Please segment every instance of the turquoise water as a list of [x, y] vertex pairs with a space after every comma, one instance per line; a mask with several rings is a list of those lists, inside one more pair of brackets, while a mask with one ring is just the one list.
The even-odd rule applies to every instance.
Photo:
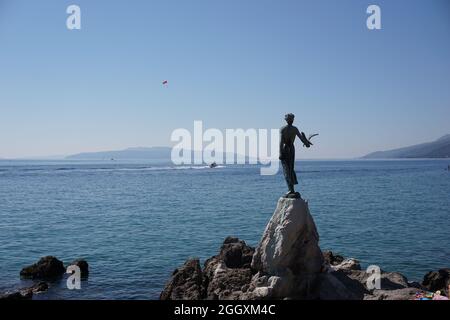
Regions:
[[[282, 176], [260, 176], [258, 166], [229, 166], [213, 169], [202, 167], [183, 167], [175, 169], [169, 165], [131, 162], [0, 161], [0, 291], [27, 285], [29, 281], [21, 281], [18, 274], [21, 268], [34, 262], [44, 255], [53, 255], [68, 263], [77, 258], [84, 258], [89, 262], [91, 272], [88, 280], [82, 282], [82, 289], [78, 291], [67, 290], [64, 281], [54, 282], [48, 293], [35, 296], [39, 299], [57, 298], [98, 299], [156, 299], [172, 271], [189, 257], [194, 256], [204, 259], [217, 253], [223, 239], [230, 235], [239, 237], [252, 245], [256, 245], [276, 205], [277, 199], [286, 189]], [[344, 255], [359, 258], [364, 265], [376, 264], [389, 271], [401, 271], [411, 280], [420, 280], [427, 271], [450, 266], [450, 172], [445, 170], [450, 160], [362, 161], [300, 161], [297, 165], [301, 195], [308, 200], [321, 237], [320, 242], [322, 249], [332, 249]]]

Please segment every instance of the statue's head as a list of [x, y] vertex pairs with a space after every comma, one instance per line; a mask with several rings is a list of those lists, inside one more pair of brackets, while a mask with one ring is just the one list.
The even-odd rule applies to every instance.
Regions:
[[289, 113], [285, 115], [285, 120], [290, 126], [294, 121], [295, 115], [291, 113]]

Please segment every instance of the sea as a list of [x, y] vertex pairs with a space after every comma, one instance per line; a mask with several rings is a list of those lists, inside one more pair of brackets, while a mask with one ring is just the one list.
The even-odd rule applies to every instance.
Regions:
[[[32, 285], [32, 280], [19, 279], [20, 269], [47, 255], [55, 256], [67, 265], [77, 258], [85, 259], [90, 265], [90, 276], [81, 282], [81, 290], [68, 290], [65, 277], [50, 283], [48, 292], [36, 295], [33, 299], [157, 299], [172, 272], [188, 258], [197, 257], [203, 261], [218, 252], [223, 240], [228, 236], [238, 237], [252, 246], [256, 246], [280, 198], [287, 190], [282, 174], [262, 176], [258, 165], [224, 165], [212, 169], [207, 166], [179, 166], [153, 161], [3, 161], [0, 166], [0, 293]], [[321, 249], [360, 259], [363, 268], [375, 264], [387, 271], [399, 271], [412, 281], [421, 281], [426, 272], [450, 266], [450, 159], [435, 160], [298, 160], [296, 167], [299, 183], [297, 189], [308, 203], [319, 232]]]

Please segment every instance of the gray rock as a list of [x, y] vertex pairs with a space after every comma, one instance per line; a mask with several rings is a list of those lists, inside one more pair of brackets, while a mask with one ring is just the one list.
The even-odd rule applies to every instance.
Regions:
[[307, 202], [302, 199], [292, 199], [280, 198], [274, 213], [271, 218], [256, 249], [251, 265], [254, 270], [258, 271], [257, 277], [252, 280], [255, 297], [260, 298], [283, 298], [288, 296], [293, 297], [309, 297], [313, 288], [317, 287], [318, 276], [322, 270], [324, 259], [318, 243], [320, 238], [313, 219], [310, 214]]
[[368, 294], [364, 296], [364, 300], [413, 300], [418, 289], [414, 288], [401, 288], [403, 289], [387, 290], [379, 290], [375, 289], [372, 293], [373, 294]]
[[[395, 290], [399, 289], [408, 288], [409, 286], [407, 278], [401, 274], [397, 272], [389, 272], [381, 271], [381, 278], [380, 280], [381, 290]], [[364, 271], [358, 270], [340, 270], [344, 273], [351, 279], [357, 281], [367, 290], [367, 280], [370, 275]]]
[[361, 267], [359, 261], [353, 258], [349, 258], [342, 261], [341, 263], [337, 264], [331, 266], [332, 269], [336, 271], [343, 270], [361, 270]]
[[62, 262], [56, 258], [52, 256], [47, 256], [42, 258], [36, 263], [27, 267], [23, 268], [20, 273], [20, 276], [24, 278], [39, 279], [51, 279], [61, 277], [66, 271]]
[[292, 199], [280, 198], [278, 202], [277, 207], [264, 232], [261, 240], [255, 252], [252, 262], [252, 268], [258, 271], [269, 274], [275, 275], [288, 269], [294, 274], [298, 274], [315, 273], [320, 272], [323, 262], [323, 255], [318, 245], [319, 239], [319, 235], [312, 217], [310, 214], [307, 202], [302, 199]]

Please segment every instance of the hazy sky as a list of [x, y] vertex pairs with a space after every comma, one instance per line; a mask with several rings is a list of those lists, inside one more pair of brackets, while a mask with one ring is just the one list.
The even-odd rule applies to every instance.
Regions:
[[[16, 157], [53, 155], [141, 146], [170, 145], [170, 133], [178, 127], [192, 129], [194, 120], [203, 120], [206, 128], [278, 128], [284, 124], [283, 115], [288, 112], [296, 114], [296, 126], [308, 133], [320, 132], [315, 147], [300, 152], [302, 158], [334, 158], [359, 156], [369, 152], [432, 140], [450, 132], [450, 3], [446, 0], [401, 1], [357, 0], [351, 1], [181, 0], [149, 1], [51, 0], [40, 1], [0, 0], [0, 157]], [[66, 27], [66, 7], [71, 4], [80, 5], [82, 12], [82, 30], [69, 31]], [[366, 26], [367, 8], [371, 3], [381, 6], [382, 30], [369, 31]], [[161, 82], [167, 79], [169, 84], [166, 88]]]

